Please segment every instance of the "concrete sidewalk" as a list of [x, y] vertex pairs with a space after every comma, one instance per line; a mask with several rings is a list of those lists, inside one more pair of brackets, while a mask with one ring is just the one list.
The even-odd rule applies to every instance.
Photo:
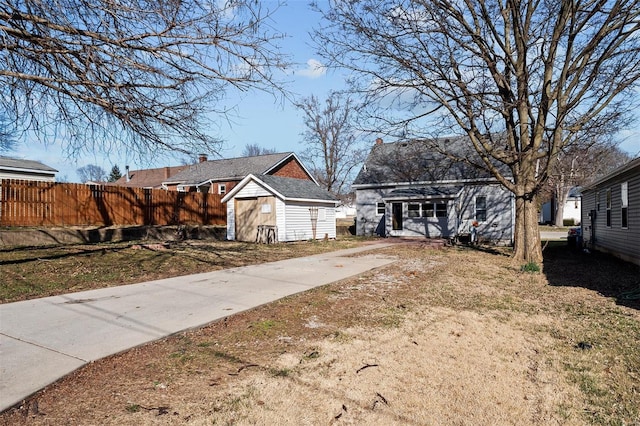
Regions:
[[18, 403], [25, 398], [89, 362], [156, 340], [181, 331], [199, 327], [233, 314], [300, 292], [353, 276], [392, 263], [393, 259], [373, 254], [350, 258], [352, 254], [388, 246], [391, 244], [379, 243], [366, 246], [307, 257], [173, 278], [0, 305], [0, 412]]

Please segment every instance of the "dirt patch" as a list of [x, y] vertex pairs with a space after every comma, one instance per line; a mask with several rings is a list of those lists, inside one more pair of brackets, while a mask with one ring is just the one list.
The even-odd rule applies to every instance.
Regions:
[[[383, 424], [388, 425], [459, 424], [640, 424], [640, 357], [636, 342], [640, 341], [640, 316], [635, 308], [621, 305], [589, 288], [593, 283], [581, 287], [550, 284], [545, 275], [523, 273], [505, 256], [474, 250], [454, 248], [434, 250], [418, 245], [399, 245], [383, 251], [399, 260], [394, 265], [297, 295], [225, 319], [198, 330], [184, 333], [94, 363], [54, 384], [0, 417], [1, 424], [302, 424]], [[627, 286], [637, 281], [636, 269], [615, 264], [618, 281]]]

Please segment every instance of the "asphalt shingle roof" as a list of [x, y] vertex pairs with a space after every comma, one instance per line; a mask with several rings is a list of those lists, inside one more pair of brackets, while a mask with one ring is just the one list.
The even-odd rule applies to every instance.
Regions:
[[177, 182], [189, 185], [196, 185], [211, 180], [217, 181], [240, 180], [250, 174], [262, 174], [291, 155], [291, 152], [257, 156], [215, 160], [207, 161], [195, 164], [171, 177], [164, 182]]
[[[353, 184], [358, 185], [394, 183], [405, 183], [451, 181], [485, 178], [491, 177], [489, 173], [464, 162], [454, 160], [430, 148], [428, 144], [423, 141], [413, 141], [375, 144]], [[459, 151], [465, 147], [464, 138], [443, 139], [435, 143], [446, 143], [448, 148]]]
[[286, 198], [291, 199], [304, 199], [330, 201], [338, 201], [337, 198], [326, 190], [320, 187], [312, 181], [300, 179], [284, 177], [272, 175], [256, 175], [257, 178], [282, 195]]
[[26, 160], [18, 159], [10, 157], [0, 156], [0, 168], [22, 169], [26, 169], [42, 171], [55, 172], [59, 172], [57, 170], [37, 161], [31, 160]]
[[[152, 169], [132, 170], [129, 173], [130, 180], [127, 182], [126, 174], [112, 184], [120, 186], [147, 188], [152, 187], [160, 187], [162, 183], [173, 178], [173, 176], [190, 166], [167, 166], [169, 167], [156, 168]], [[166, 175], [167, 171], [170, 175], [167, 179]]]

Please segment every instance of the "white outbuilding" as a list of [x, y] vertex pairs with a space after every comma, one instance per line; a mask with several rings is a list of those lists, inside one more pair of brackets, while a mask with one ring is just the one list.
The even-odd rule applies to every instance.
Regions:
[[256, 175], [250, 174], [234, 187], [221, 201], [227, 204], [227, 240], [233, 240], [255, 242], [285, 242], [315, 239], [336, 238], [336, 220], [335, 213], [339, 200], [329, 192], [321, 188], [314, 181], [270, 175]]

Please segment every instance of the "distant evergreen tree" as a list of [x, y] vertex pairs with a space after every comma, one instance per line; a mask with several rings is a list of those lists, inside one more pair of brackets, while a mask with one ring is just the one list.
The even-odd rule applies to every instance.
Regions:
[[108, 182], [114, 182], [121, 178], [122, 174], [118, 166], [114, 165], [112, 168], [110, 173], [108, 177]]

